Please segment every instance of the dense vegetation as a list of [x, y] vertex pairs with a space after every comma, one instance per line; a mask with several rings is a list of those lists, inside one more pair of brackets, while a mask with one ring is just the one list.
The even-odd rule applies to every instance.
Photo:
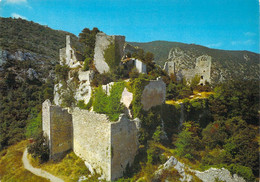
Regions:
[[123, 90], [125, 87], [125, 83], [123, 82], [117, 82], [111, 86], [110, 93], [110, 95], [107, 95], [103, 89], [102, 86], [100, 86], [95, 90], [93, 98], [93, 110], [97, 112], [98, 113], [103, 113], [108, 115], [110, 120], [112, 121], [116, 121], [119, 117], [120, 114], [123, 113], [123, 109], [124, 109], [120, 101]]
[[[7, 146], [14, 144], [24, 138], [36, 136], [40, 128], [39, 115], [41, 108], [41, 103], [48, 98], [52, 100], [53, 96], [53, 91], [54, 81], [53, 83], [55, 65], [58, 61], [59, 49], [65, 46], [66, 35], [70, 35], [71, 37], [72, 46], [80, 50], [81, 50], [81, 45], [75, 35], [67, 32], [54, 30], [45, 26], [40, 25], [36, 23], [27, 21], [22, 19], [0, 18], [0, 43], [1, 50], [8, 50], [10, 55], [19, 50], [23, 53], [30, 55], [30, 59], [23, 61], [8, 58], [7, 62], [0, 69], [0, 150]], [[38, 77], [29, 78], [27, 71], [32, 68], [37, 73]]]
[[[36, 79], [30, 80], [25, 76], [21, 75], [24, 80], [17, 80], [16, 78], [18, 74], [16, 70], [23, 68], [29, 67], [24, 61], [22, 65], [18, 60], [12, 65], [5, 65], [4, 71], [0, 73], [1, 80], [0, 81], [0, 99], [1, 103], [0, 108], [0, 151], [3, 147], [14, 144], [27, 136], [31, 138], [39, 127], [39, 123], [35, 122], [41, 109], [41, 104], [46, 98], [52, 99], [53, 87], [53, 83], [50, 79], [45, 83], [40, 81]], [[26, 126], [28, 127], [28, 131], [26, 133]]]
[[[187, 99], [182, 100], [183, 107], [181, 108], [177, 104], [173, 105], [168, 105], [151, 109], [152, 112], [145, 113], [140, 109], [139, 113], [142, 120], [141, 138], [138, 141], [147, 141], [137, 157], [140, 163], [136, 162], [130, 174], [128, 174], [128, 181], [133, 181], [144, 175], [146, 179], [152, 179], [152, 175], [159, 165], [166, 161], [165, 156], [173, 155], [177, 157], [181, 160], [199, 170], [204, 170], [213, 167], [219, 168], [224, 167], [231, 171], [231, 173], [235, 173], [243, 177], [248, 181], [254, 181], [259, 174], [259, 159], [257, 138], [259, 137], [258, 130], [258, 109], [259, 99], [258, 82], [245, 80], [243, 81], [230, 82], [221, 84], [214, 89], [214, 94], [207, 98], [201, 99]], [[183, 125], [178, 127], [181, 109], [185, 116]], [[162, 119], [164, 122], [165, 129], [157, 122]], [[156, 121], [155, 126], [151, 125], [153, 121]], [[178, 95], [183, 95], [178, 90]], [[178, 99], [176, 95], [172, 99]], [[164, 137], [166, 132], [168, 139]], [[180, 85], [185, 86], [181, 83], [175, 83]], [[166, 117], [171, 117], [168, 121]], [[157, 118], [151, 117], [151, 114]], [[148, 130], [153, 133], [147, 133]]]
[[78, 41], [78, 38], [74, 35], [68, 32], [54, 30], [46, 26], [43, 26], [34, 22], [21, 19], [4, 18], [0, 17], [0, 30], [1, 28], [0, 37], [0, 48], [6, 50], [13, 52], [17, 50], [24, 50], [45, 55], [52, 59], [54, 61], [58, 61], [59, 49], [65, 47], [66, 35], [71, 35], [71, 40], [72, 46], [76, 48], [77, 50], [81, 50], [81, 45]]

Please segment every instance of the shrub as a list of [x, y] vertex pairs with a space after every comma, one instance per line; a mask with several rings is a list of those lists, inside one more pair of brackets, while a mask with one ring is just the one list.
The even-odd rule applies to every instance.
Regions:
[[87, 57], [86, 59], [85, 57], [83, 68], [82, 70], [85, 71], [89, 70], [90, 66], [89, 66], [91, 62], [91, 58]]
[[119, 64], [121, 60], [118, 44], [116, 43], [111, 43], [104, 52], [104, 55], [105, 61], [108, 65], [112, 71], [115, 70], [116, 67], [120, 65]]
[[62, 97], [62, 102], [61, 106], [66, 107], [70, 107], [74, 105], [76, 100], [75, 101], [74, 95], [72, 90], [69, 90], [69, 91], [63, 94]]
[[237, 174], [245, 179], [246, 179], [246, 181], [250, 182], [254, 182], [255, 180], [255, 178], [252, 171], [249, 167], [247, 167], [237, 164], [232, 164], [228, 166], [229, 171], [233, 174]]
[[27, 138], [34, 137], [35, 137], [40, 133], [41, 129], [41, 112], [37, 114], [35, 113], [36, 111], [35, 112], [30, 114], [28, 122], [26, 129], [26, 136]]
[[55, 73], [57, 77], [58, 80], [67, 80], [68, 78], [68, 73], [70, 69], [68, 65], [63, 65], [57, 64], [55, 68]]
[[92, 105], [93, 101], [92, 96], [87, 104], [85, 104], [83, 100], [79, 100], [77, 106], [81, 109], [90, 110], [90, 109]]
[[123, 90], [125, 86], [124, 82], [119, 82], [112, 85], [109, 96], [107, 95], [106, 94], [103, 89], [102, 86], [100, 86], [95, 90], [94, 97], [93, 106], [93, 110], [99, 113], [103, 113], [108, 115], [110, 120], [113, 121], [117, 120], [119, 116], [123, 111], [123, 107], [120, 101]]
[[32, 154], [32, 157], [36, 158], [37, 156], [40, 160], [40, 164], [41, 163], [48, 161], [49, 157], [49, 150], [47, 140], [43, 135], [43, 132], [40, 133], [36, 136], [35, 141], [34, 143], [29, 145], [28, 148], [28, 153]]

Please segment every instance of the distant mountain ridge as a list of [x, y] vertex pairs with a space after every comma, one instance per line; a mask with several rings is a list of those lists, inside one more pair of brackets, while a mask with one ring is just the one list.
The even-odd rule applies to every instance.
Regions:
[[[163, 67], [164, 63], [169, 59], [169, 54], [178, 51], [179, 56], [186, 57], [186, 59], [183, 59], [183, 63], [187, 67], [183, 66], [187, 69], [192, 65], [194, 65], [197, 57], [204, 55], [212, 56], [212, 69], [213, 79], [216, 83], [221, 80], [225, 80], [234, 78], [238, 79], [242, 78], [247, 79], [259, 79], [259, 67], [260, 69], [259, 60], [259, 54], [247, 51], [233, 51], [214, 49], [198, 45], [192, 44], [188, 44], [175, 42], [159, 41], [154, 41], [152, 42], [144, 43], [130, 42], [128, 43], [134, 46], [138, 46], [146, 51], [152, 52], [155, 56], [155, 62]], [[175, 58], [170, 58], [171, 60]]]

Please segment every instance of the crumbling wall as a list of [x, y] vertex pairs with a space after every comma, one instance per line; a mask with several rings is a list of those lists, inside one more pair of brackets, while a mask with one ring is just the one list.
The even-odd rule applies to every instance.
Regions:
[[164, 69], [167, 73], [168, 75], [175, 74], [175, 65], [174, 61], [167, 61], [169, 62], [165, 62]]
[[66, 152], [72, 149], [72, 137], [73, 133], [72, 124], [72, 118], [71, 114], [68, 113], [68, 110], [60, 107], [51, 105], [50, 101], [46, 100], [43, 104], [42, 111], [42, 126], [44, 134], [47, 138], [49, 143], [50, 154], [50, 158], [54, 160], [58, 159], [63, 157]]
[[161, 78], [157, 78], [157, 80], [151, 80], [148, 85], [146, 85], [143, 91], [142, 95], [141, 102], [143, 105], [143, 109], [147, 111], [148, 110], [152, 107], [154, 106], [163, 104], [165, 102], [166, 92], [166, 85], [162, 80]]
[[[120, 58], [122, 58], [124, 54], [124, 50], [125, 38], [124, 36], [109, 36], [104, 33], [97, 33], [96, 38], [95, 48], [94, 61], [95, 66], [99, 73], [109, 72], [110, 70], [109, 66], [106, 62], [104, 57], [104, 53], [110, 44], [117, 44], [117, 46]], [[116, 54], [117, 50], [115, 53]]]
[[116, 179], [123, 176], [123, 174], [128, 164], [129, 166], [133, 163], [138, 147], [138, 127], [139, 122], [130, 120], [124, 114], [120, 115], [118, 122], [110, 122], [106, 115], [79, 109], [80, 108], [75, 108], [70, 112], [73, 114], [69, 114], [67, 109], [64, 109], [58, 106], [51, 105], [51, 101], [47, 100], [43, 104], [42, 114], [43, 118], [43, 128], [44, 134], [48, 139], [51, 159], [58, 159], [64, 156], [64, 154], [72, 148], [75, 154], [81, 158], [93, 169], [108, 181]]
[[211, 74], [211, 60], [212, 60], [211, 56], [204, 55], [199, 57], [196, 60], [196, 72], [198, 76], [199, 74], [200, 78], [200, 84], [201, 84], [205, 85], [206, 81], [210, 83], [211, 81], [210, 72]]
[[142, 73], [146, 74], [147, 73], [146, 68], [146, 64], [137, 59], [135, 61], [136, 70], [137, 69], [139, 73]]
[[[180, 79], [185, 78], [189, 83], [197, 74], [200, 78], [200, 80], [199, 84], [205, 85], [206, 82], [211, 82], [211, 63], [212, 57], [207, 55], [203, 55], [199, 57], [196, 58], [196, 64], [194, 65], [191, 61], [187, 61], [189, 58], [183, 53], [185, 55], [177, 55], [181, 57], [176, 57], [176, 55], [174, 54], [180, 54], [181, 52], [174, 53], [176, 52], [170, 52], [169, 57], [170, 59], [171, 57], [171, 61], [166, 62], [164, 66], [164, 70], [170, 75], [175, 74], [177, 78], [177, 80], [182, 80]], [[187, 60], [186, 61], [181, 61], [181, 59]]]
[[134, 121], [130, 120], [123, 114], [121, 114], [117, 122], [111, 123], [111, 150], [112, 152], [111, 157], [112, 155], [111, 164], [111, 180], [114, 180], [118, 178], [123, 176], [123, 174], [128, 164], [130, 168], [133, 163], [134, 159], [138, 149], [138, 130], [136, 125]]
[[68, 35], [66, 35], [66, 47], [61, 49], [60, 50], [60, 64], [63, 65], [65, 64], [72, 68], [74, 68], [78, 66], [80, 66], [80, 64], [77, 60], [74, 49], [72, 49], [70, 41], [70, 36]]
[[76, 155], [77, 155], [87, 162], [94, 169], [99, 173], [104, 175], [102, 176], [108, 180], [110, 180], [111, 176], [111, 136], [110, 123], [106, 115], [79, 109], [80, 108], [75, 108], [72, 113], [73, 121], [73, 128], [74, 132], [73, 139], [73, 149]]

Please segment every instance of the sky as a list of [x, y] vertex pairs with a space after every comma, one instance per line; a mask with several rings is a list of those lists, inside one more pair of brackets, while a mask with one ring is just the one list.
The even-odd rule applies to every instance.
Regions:
[[162, 40], [178, 42], [198, 44], [212, 48], [230, 50], [246, 50], [259, 53], [259, 0], [0, 0], [0, 16], [3, 17], [23, 18], [29, 21], [33, 21], [43, 25], [48, 25], [50, 28], [67, 31], [77, 35], [86, 27], [91, 29], [95, 27], [109, 35], [122, 35], [126, 36], [126, 41], [143, 42], [148, 42], [158, 40]]

